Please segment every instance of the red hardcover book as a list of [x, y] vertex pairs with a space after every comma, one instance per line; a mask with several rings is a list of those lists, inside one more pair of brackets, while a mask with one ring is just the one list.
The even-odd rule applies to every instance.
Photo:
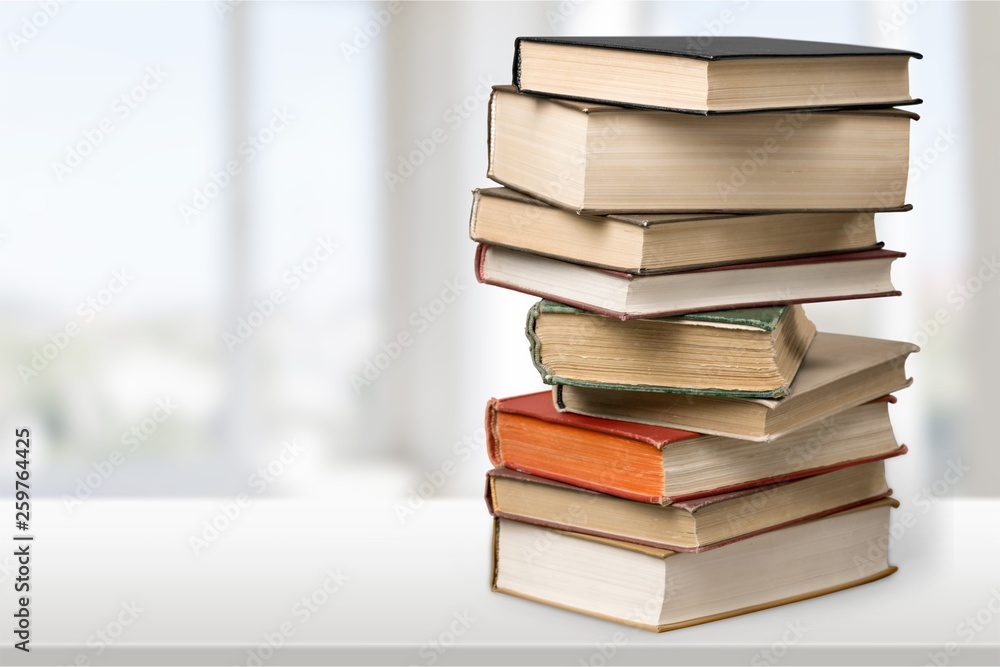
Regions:
[[888, 400], [884, 399], [861, 405], [801, 428], [769, 442], [754, 442], [719, 436], [710, 436], [671, 428], [604, 419], [556, 411], [549, 392], [543, 392], [489, 401], [486, 412], [487, 450], [491, 463], [564, 483], [641, 502], [665, 505], [681, 500], [708, 496], [780, 481], [790, 480], [903, 454], [907, 449], [896, 442], [888, 416]]

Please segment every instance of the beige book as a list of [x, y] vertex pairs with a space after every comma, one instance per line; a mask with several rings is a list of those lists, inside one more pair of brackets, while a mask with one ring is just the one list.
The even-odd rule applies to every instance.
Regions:
[[518, 93], [511, 87], [496, 87], [490, 99], [488, 145], [490, 179], [566, 209], [594, 214], [703, 211], [792, 211], [890, 209], [904, 205], [909, 156], [909, 125], [917, 115], [896, 109], [774, 112], [709, 117], [548, 99]]
[[585, 264], [636, 274], [664, 272], [663, 271], [878, 248], [873, 211], [737, 214], [699, 213], [635, 215], [582, 215], [551, 206], [508, 188], [475, 189], [470, 220], [470, 237], [477, 242], [504, 246]]
[[757, 399], [685, 395], [558, 385], [553, 390], [557, 409], [590, 416], [662, 426], [756, 441], [770, 441], [796, 429], [909, 386], [910, 382], [905, 373], [905, 359], [920, 348], [904, 342], [820, 332], [814, 338], [785, 399]]
[[665, 505], [635, 501], [598, 492], [501, 467], [488, 472], [487, 503], [492, 515], [552, 528], [614, 539], [676, 551], [697, 552], [719, 547], [732, 541], [876, 500], [889, 494], [883, 461], [873, 461], [803, 478]]
[[565, 532], [505, 519], [495, 519], [492, 588], [496, 591], [652, 631], [660, 632], [717, 620], [807, 599], [887, 577], [897, 569], [888, 562], [889, 513], [898, 503], [890, 498], [822, 518], [748, 538], [703, 553], [681, 553], [620, 541]]

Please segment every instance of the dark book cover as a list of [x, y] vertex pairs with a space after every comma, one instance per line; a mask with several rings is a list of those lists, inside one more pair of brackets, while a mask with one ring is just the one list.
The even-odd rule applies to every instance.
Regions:
[[[695, 36], [522, 36], [515, 39], [515, 52], [519, 53], [520, 43], [524, 41], [653, 53], [712, 61], [729, 59], [867, 56], [906, 56], [921, 59], [922, 55], [916, 52], [898, 49], [837, 43], [745, 36], [715, 36], [708, 40]], [[515, 83], [517, 80], [517, 59], [514, 65]]]
[[[528, 42], [657, 54], [712, 62], [716, 61], [756, 59], [855, 57], [905, 56], [922, 60], [922, 54], [906, 50], [850, 44], [745, 36], [713, 36], [710, 40], [697, 36], [522, 36], [515, 39], [512, 80], [519, 92], [608, 104], [607, 100], [575, 96], [561, 96], [549, 92], [528, 90], [521, 86], [521, 43]], [[795, 106], [730, 111], [701, 110], [620, 103], [626, 106], [663, 110], [703, 115], [784, 111], [804, 108]], [[912, 97], [907, 99], [887, 100], [878, 103], [822, 105], [808, 108], [823, 109], [886, 107], [921, 104], [921, 99]]]

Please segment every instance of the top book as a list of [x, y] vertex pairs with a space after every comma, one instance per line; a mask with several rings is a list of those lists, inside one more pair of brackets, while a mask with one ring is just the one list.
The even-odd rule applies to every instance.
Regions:
[[843, 44], [751, 37], [711, 37], [660, 36], [656, 37], [518, 37], [515, 42], [513, 81], [520, 92], [578, 100], [704, 114], [729, 113], [779, 109], [893, 106], [921, 103], [909, 95], [908, 66], [910, 58], [922, 58], [921, 54], [901, 50]]

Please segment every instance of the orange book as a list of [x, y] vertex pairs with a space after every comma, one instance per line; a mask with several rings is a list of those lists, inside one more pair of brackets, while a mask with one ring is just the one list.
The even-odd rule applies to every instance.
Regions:
[[666, 505], [678, 500], [702, 497], [778, 481], [796, 479], [869, 461], [879, 460], [905, 453], [906, 448], [897, 443], [887, 414], [891, 396], [846, 410], [767, 442], [756, 442], [662, 427], [557, 412], [549, 391], [489, 401], [485, 415], [489, 457], [492, 463], [564, 483], [638, 501]]

